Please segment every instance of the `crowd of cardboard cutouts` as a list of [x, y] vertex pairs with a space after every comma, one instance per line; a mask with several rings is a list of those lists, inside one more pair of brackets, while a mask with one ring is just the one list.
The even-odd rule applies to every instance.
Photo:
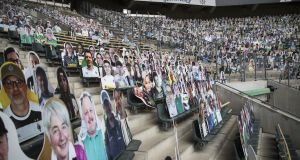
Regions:
[[[131, 89], [135, 96], [149, 107], [156, 108], [155, 99], [165, 99], [167, 109], [170, 117], [174, 117], [194, 107], [199, 107], [199, 122], [205, 135], [218, 123], [222, 121], [221, 110], [221, 105], [217, 95], [212, 91], [212, 73], [210, 69], [203, 66], [200, 60], [195, 61], [183, 56], [175, 51], [169, 52], [139, 51], [138, 47], [130, 49], [117, 49], [111, 48], [107, 51], [100, 47], [99, 53], [93, 45], [86, 50], [79, 43], [75, 48], [71, 43], [65, 42], [64, 51], [57, 56], [61, 57], [63, 65], [56, 70], [57, 87], [51, 85], [46, 66], [42, 64], [38, 54], [32, 51], [27, 53], [28, 67], [24, 68], [20, 59], [18, 51], [11, 47], [6, 48], [4, 52], [5, 63], [1, 66], [1, 89], [0, 93], [1, 117], [0, 124], [1, 128], [0, 137], [8, 145], [3, 150], [5, 159], [15, 156], [26, 157], [34, 159], [70, 159], [74, 158], [81, 159], [112, 159], [118, 156], [125, 147], [130, 143], [131, 139], [127, 124], [125, 107], [122, 103], [123, 94], [116, 89]], [[0, 27], [18, 31], [22, 44], [34, 43], [49, 46], [50, 52], [58, 44], [52, 30], [59, 30], [59, 27], [51, 27], [51, 23], [46, 23], [46, 33], [40, 20], [33, 31], [31, 18], [24, 15], [15, 15], [9, 12], [7, 16], [2, 18]], [[99, 96], [104, 114], [99, 116], [97, 112], [99, 106], [95, 105], [93, 97], [87, 92], [82, 92], [79, 100], [74, 96], [65, 69], [80, 66], [82, 78], [98, 78], [101, 83], [102, 90]], [[36, 145], [37, 150], [23, 153], [19, 146], [41, 135], [45, 138], [42, 143]], [[80, 120], [81, 124], [79, 133], [74, 135], [72, 124], [75, 120]], [[109, 96], [108, 91], [113, 93], [113, 99]], [[16, 13], [11, 8], [7, 10]], [[12, 148], [17, 148], [15, 154]], [[7, 125], [14, 124], [15, 128]], [[34, 46], [39, 49], [39, 45]], [[10, 139], [18, 139], [13, 141]]]

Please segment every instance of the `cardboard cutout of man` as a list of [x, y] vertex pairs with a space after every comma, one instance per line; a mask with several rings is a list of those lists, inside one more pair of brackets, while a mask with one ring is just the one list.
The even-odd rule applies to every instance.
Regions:
[[[1, 75], [2, 85], [11, 102], [7, 108], [3, 111], [11, 118], [15, 125], [18, 133], [18, 138], [20, 143], [37, 136], [43, 133], [43, 129], [41, 123], [41, 112], [40, 108], [38, 104], [28, 99], [27, 94], [26, 95], [28, 89], [26, 84], [24, 75], [20, 68], [16, 65], [10, 62], [8, 62], [3, 64], [1, 68]], [[34, 153], [30, 152], [31, 153], [25, 153], [32, 158], [37, 158]], [[34, 150], [35, 153], [39, 152], [38, 150]], [[39, 145], [42, 146], [42, 144]]]
[[102, 160], [106, 160], [108, 159], [105, 146], [104, 135], [104, 124], [101, 124], [101, 123], [97, 116], [95, 106], [91, 96], [88, 92], [83, 92], [80, 97], [80, 101], [81, 107], [80, 106], [81, 124], [81, 128], [80, 132], [78, 136], [79, 141], [83, 144], [87, 155], [88, 160], [89, 159]]

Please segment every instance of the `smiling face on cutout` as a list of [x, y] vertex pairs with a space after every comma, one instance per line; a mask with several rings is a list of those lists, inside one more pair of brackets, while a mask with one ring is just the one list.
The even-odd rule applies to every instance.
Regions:
[[82, 112], [83, 116], [82, 114], [85, 124], [86, 122], [87, 131], [90, 135], [94, 134], [96, 130], [96, 120], [94, 108], [89, 97], [84, 97], [82, 100]]
[[69, 141], [69, 128], [67, 124], [62, 121], [64, 120], [59, 119], [57, 115], [52, 115], [51, 118], [51, 124], [49, 132], [50, 143], [54, 152], [56, 155], [58, 159], [68, 159]]

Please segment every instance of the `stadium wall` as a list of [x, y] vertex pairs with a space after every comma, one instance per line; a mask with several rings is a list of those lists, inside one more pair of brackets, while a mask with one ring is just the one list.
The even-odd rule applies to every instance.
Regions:
[[219, 95], [222, 102], [230, 102], [229, 107], [232, 108], [232, 114], [237, 115], [239, 115], [242, 108], [247, 101], [253, 102], [252, 103], [254, 107], [254, 112], [255, 118], [260, 120], [260, 124], [262, 129], [264, 133], [268, 133], [275, 134], [275, 126], [279, 123], [284, 133], [285, 134], [290, 136], [293, 141], [294, 146], [296, 149], [300, 149], [300, 135], [299, 137], [300, 129], [300, 118], [294, 116], [261, 102], [261, 101], [249, 97], [241, 94], [237, 91], [223, 85], [217, 85], [217, 92]]
[[[76, 1], [74, 0], [74, 4], [70, 6], [72, 7], [81, 13], [88, 13], [90, 8], [97, 5], [104, 9], [117, 11], [122, 12], [124, 8], [131, 10], [131, 13], [148, 14], [160, 14], [165, 15], [172, 18], [183, 18], [181, 19], [190, 18], [199, 18], [206, 19], [222, 17], [238, 17], [255, 16], [274, 15], [291, 14], [296, 13], [300, 14], [300, 2], [281, 3], [269, 4], [244, 5], [222, 6], [217, 7], [207, 6], [185, 5], [174, 4], [160, 3], [137, 2], [126, 0], [97, 1], [93, 0], [83, 1]], [[91, 3], [91, 5], [86, 5], [87, 2]], [[238, 0], [232, 0], [232, 3], [236, 1]]]

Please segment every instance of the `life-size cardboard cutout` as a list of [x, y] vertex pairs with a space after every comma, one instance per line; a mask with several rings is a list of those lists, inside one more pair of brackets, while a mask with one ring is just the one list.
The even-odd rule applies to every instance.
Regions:
[[30, 160], [30, 158], [25, 155], [22, 150], [19, 144], [18, 138], [18, 134], [15, 127], [14, 123], [12, 121], [5, 113], [1, 112], [0, 113], [0, 121], [2, 121], [2, 124], [0, 124], [1, 133], [0, 135], [3, 134], [0, 138], [1, 144], [0, 142], [1, 154], [4, 154], [0, 156], [6, 160], [15, 159]]
[[34, 70], [34, 77], [35, 89], [35, 93], [38, 95], [39, 99], [39, 103], [42, 108], [49, 97], [50, 98], [53, 97], [54, 93], [54, 90], [50, 82], [49, 81], [48, 75], [47, 75], [46, 71], [42, 65], [37, 65]]
[[[27, 91], [29, 90], [25, 82], [25, 77], [23, 73], [19, 67], [13, 63], [10, 62], [2, 64], [4, 65], [1, 68], [1, 73], [2, 83], [5, 91], [10, 100], [10, 104], [6, 107], [4, 111], [13, 122], [15, 124], [18, 134], [18, 139], [20, 144], [28, 140], [33, 139], [37, 137], [43, 133], [43, 129], [41, 123], [41, 109], [39, 105], [28, 98]], [[38, 143], [33, 150], [28, 151], [25, 153], [28, 157], [36, 159], [37, 155], [42, 146], [42, 143]]]
[[74, 94], [73, 95], [70, 91], [70, 85], [68, 81], [67, 75], [63, 69], [64, 68], [59, 67], [57, 70], [56, 75], [57, 73], [57, 81], [60, 95], [59, 97], [65, 104], [69, 113], [70, 119], [72, 120], [77, 118], [80, 116], [79, 113], [79, 108], [76, 100]]
[[40, 64], [40, 59], [38, 55], [33, 51], [29, 51], [31, 52], [28, 52], [27, 56], [28, 64], [29, 64], [27, 68], [26, 68], [24, 72], [26, 81], [26, 83], [29, 89], [33, 91], [33, 92], [37, 90], [35, 87], [37, 86], [34, 85], [34, 81], [33, 74], [34, 76], [34, 71], [38, 64]]
[[78, 138], [79, 142], [83, 144], [86, 154], [88, 159], [103, 160], [107, 160], [108, 158], [105, 145], [105, 139], [104, 141], [105, 135], [105, 127], [104, 122], [102, 119], [98, 119], [96, 112], [95, 104], [94, 103], [91, 96], [88, 92], [83, 92], [80, 97], [80, 107], [81, 125], [80, 134], [79, 132]]
[[87, 51], [84, 55], [85, 55], [84, 60], [82, 62], [82, 74], [83, 78], [96, 78], [100, 77], [99, 71], [98, 67], [94, 64], [94, 60], [93, 56], [91, 52]]
[[103, 69], [103, 77], [101, 79], [102, 89], [106, 89], [110, 90], [116, 88], [115, 78], [112, 75], [112, 68], [110, 62], [108, 60], [104, 60]]
[[[80, 144], [76, 144], [74, 145], [72, 133], [72, 127], [70, 121], [68, 112], [63, 102], [59, 99], [53, 97], [48, 100], [42, 110], [43, 118], [43, 126], [45, 130], [45, 134], [49, 141], [44, 145], [43, 149], [44, 149], [40, 157], [43, 155], [43, 157], [50, 153], [51, 160], [68, 159], [87, 160], [86, 152]], [[44, 146], [46, 145], [51, 145], [49, 146]]]
[[120, 153], [124, 150], [126, 146], [124, 138], [124, 134], [123, 134], [121, 122], [118, 117], [113, 110], [111, 102], [108, 93], [104, 90], [103, 89], [100, 95], [101, 101], [103, 107], [104, 113], [104, 121], [106, 129], [105, 136], [106, 152], [107, 150], [108, 159], [112, 160], [113, 159]]

